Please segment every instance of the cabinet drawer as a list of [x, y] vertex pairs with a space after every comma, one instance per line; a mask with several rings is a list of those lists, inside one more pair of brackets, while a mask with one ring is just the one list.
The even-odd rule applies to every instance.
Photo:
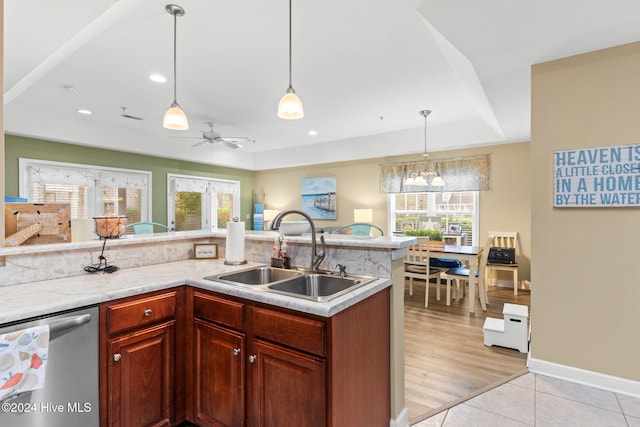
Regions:
[[325, 324], [321, 322], [257, 307], [251, 307], [252, 319], [252, 328], [254, 335], [304, 351], [322, 356], [326, 355], [325, 346]]
[[137, 298], [132, 300], [114, 304], [109, 304], [106, 309], [107, 321], [107, 332], [110, 334], [137, 327], [143, 326], [154, 323], [158, 321], [175, 317], [176, 309], [176, 292], [169, 292], [144, 298]]
[[201, 319], [213, 322], [238, 330], [244, 331], [244, 310], [245, 305], [241, 303], [227, 300], [198, 292], [194, 292], [194, 316]]

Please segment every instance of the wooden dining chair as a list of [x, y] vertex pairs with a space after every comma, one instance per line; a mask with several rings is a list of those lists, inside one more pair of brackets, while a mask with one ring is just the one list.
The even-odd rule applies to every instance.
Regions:
[[[491, 240], [492, 239], [487, 239], [483, 248], [478, 257], [478, 270], [472, 271], [466, 266], [457, 268], [453, 268], [446, 271], [447, 289], [448, 295], [454, 281], [455, 281], [456, 298], [462, 298], [465, 293], [465, 288], [468, 286], [478, 286], [478, 298], [484, 298], [485, 304], [489, 304], [486, 282], [485, 280], [481, 286], [479, 280], [481, 274], [484, 279], [484, 277]], [[469, 304], [474, 304], [474, 301], [470, 301]]]
[[[518, 266], [517, 262], [508, 264], [499, 262], [493, 262], [489, 259], [487, 262], [485, 279], [487, 284], [489, 283], [489, 279], [491, 279], [493, 283], [497, 282], [497, 272], [504, 271], [511, 273], [512, 275], [514, 290], [514, 295], [518, 295]], [[489, 231], [489, 238], [491, 241], [491, 247], [502, 248], [509, 248], [513, 249], [517, 257], [518, 247], [518, 232]]]
[[429, 263], [429, 252], [428, 239], [419, 238], [417, 244], [409, 247], [404, 262], [405, 270], [404, 277], [409, 279], [409, 295], [413, 295], [413, 282], [415, 278], [425, 282], [425, 307], [428, 307], [430, 280], [435, 279], [436, 285], [436, 298], [440, 301], [440, 284], [441, 270], [434, 268], [430, 268]]

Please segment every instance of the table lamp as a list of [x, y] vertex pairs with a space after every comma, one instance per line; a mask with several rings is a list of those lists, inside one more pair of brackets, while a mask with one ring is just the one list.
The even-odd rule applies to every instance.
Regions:
[[352, 226], [352, 234], [359, 235], [370, 235], [370, 227], [363, 224], [371, 224], [373, 219], [372, 216], [372, 209], [369, 208], [365, 209], [354, 209], [354, 223], [362, 223], [362, 225], [356, 225]]

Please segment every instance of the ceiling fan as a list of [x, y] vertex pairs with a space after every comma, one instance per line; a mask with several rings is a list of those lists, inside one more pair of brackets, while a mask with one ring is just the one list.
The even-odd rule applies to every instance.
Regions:
[[208, 122], [209, 130], [201, 130], [202, 136], [199, 138], [180, 137], [178, 138], [193, 139], [198, 139], [200, 140], [191, 146], [194, 147], [201, 145], [207, 142], [211, 144], [219, 144], [227, 147], [232, 149], [236, 149], [241, 148], [243, 142], [256, 142], [248, 137], [229, 137], [221, 136], [219, 132], [214, 131], [213, 124], [212, 122]]

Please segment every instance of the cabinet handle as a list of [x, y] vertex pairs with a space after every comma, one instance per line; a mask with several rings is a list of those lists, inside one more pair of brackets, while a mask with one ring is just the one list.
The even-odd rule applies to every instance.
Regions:
[[117, 362], [121, 359], [121, 354], [117, 353], [113, 355], [113, 359], [116, 363]]
[[153, 312], [152, 311], [151, 309], [145, 309], [144, 312], [144, 316], [147, 317], [151, 316]]
[[258, 356], [252, 355], [249, 356], [249, 361], [250, 363], [254, 363], [256, 361], [257, 357]]
[[234, 350], [233, 348], [233, 352], [234, 356], [235, 356], [239, 355], [241, 350], [239, 348], [235, 348]]

